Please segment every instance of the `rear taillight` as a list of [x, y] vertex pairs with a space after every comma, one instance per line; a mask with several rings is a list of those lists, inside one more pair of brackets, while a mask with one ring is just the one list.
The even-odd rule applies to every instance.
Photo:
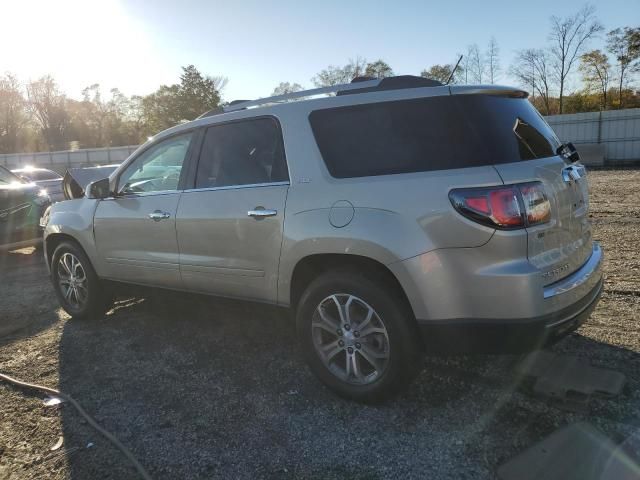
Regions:
[[454, 189], [448, 194], [455, 209], [463, 215], [477, 222], [494, 228], [507, 229], [516, 229], [548, 222], [551, 215], [549, 202], [545, 193], [544, 188], [540, 182], [492, 187], [464, 189]]

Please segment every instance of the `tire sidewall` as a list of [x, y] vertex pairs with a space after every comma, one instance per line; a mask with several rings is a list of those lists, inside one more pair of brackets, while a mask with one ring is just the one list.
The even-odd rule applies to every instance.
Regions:
[[[102, 301], [102, 295], [100, 287], [100, 282], [88, 258], [82, 249], [74, 243], [70, 242], [62, 242], [55, 250], [52, 257], [51, 268], [51, 280], [53, 284], [54, 290], [62, 308], [71, 316], [75, 318], [86, 318], [98, 313], [99, 307]], [[79, 308], [72, 305], [65, 299], [60, 289], [58, 282], [58, 273], [57, 266], [60, 259], [65, 253], [71, 253], [79, 260], [87, 278], [88, 299], [83, 306]]]
[[[375, 402], [384, 400], [406, 385], [413, 377], [419, 365], [417, 344], [411, 333], [409, 314], [399, 299], [394, 298], [392, 289], [387, 290], [360, 274], [348, 272], [337, 272], [324, 275], [312, 282], [302, 296], [296, 310], [296, 324], [303, 353], [311, 369], [324, 383], [341, 396], [358, 401]], [[370, 385], [356, 385], [347, 383], [334, 376], [324, 364], [314, 346], [312, 336], [312, 317], [319, 303], [332, 294], [349, 294], [359, 298], [371, 306], [378, 314], [386, 329], [389, 340], [390, 356], [388, 366], [381, 376]]]

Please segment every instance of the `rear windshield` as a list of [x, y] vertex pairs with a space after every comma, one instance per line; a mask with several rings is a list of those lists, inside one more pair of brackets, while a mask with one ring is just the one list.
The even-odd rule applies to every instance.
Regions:
[[331, 175], [337, 178], [345, 178], [450, 169], [500, 164], [553, 156], [559, 142], [554, 133], [528, 100], [482, 95], [455, 95], [342, 107], [313, 111], [309, 118], [320, 151]]

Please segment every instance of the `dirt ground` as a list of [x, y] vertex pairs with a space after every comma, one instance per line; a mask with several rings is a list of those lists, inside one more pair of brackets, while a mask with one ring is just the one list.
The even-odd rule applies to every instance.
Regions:
[[[382, 406], [365, 406], [340, 400], [322, 386], [303, 365], [289, 318], [276, 308], [176, 294], [147, 295], [120, 302], [105, 318], [87, 322], [70, 321], [58, 308], [41, 256], [28, 249], [0, 255], [0, 372], [58, 388], [72, 395], [102, 424], [130, 448], [154, 478], [431, 478], [495, 478], [497, 466], [562, 426], [585, 420], [619, 443], [640, 431], [640, 182], [640, 170], [590, 172], [591, 209], [596, 239], [602, 243], [606, 256], [606, 290], [593, 316], [581, 329], [554, 346], [552, 350], [590, 360], [593, 365], [623, 372], [629, 379], [622, 395], [612, 399], [593, 399], [582, 413], [568, 411], [549, 401], [529, 395], [512, 369], [516, 356], [426, 357], [423, 371], [405, 394]], [[64, 479], [136, 478], [136, 473], [118, 451], [86, 424], [69, 405], [46, 407], [41, 396], [0, 384], [0, 479]], [[64, 446], [55, 451], [50, 450], [62, 437]]]

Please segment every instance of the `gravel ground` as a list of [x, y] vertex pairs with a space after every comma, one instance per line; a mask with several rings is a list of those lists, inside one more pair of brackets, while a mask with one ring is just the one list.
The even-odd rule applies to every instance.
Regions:
[[[338, 399], [318, 383], [302, 363], [290, 319], [277, 309], [186, 295], [162, 294], [139, 296], [121, 301], [104, 319], [87, 322], [71, 321], [59, 310], [39, 254], [28, 249], [1, 255], [0, 342], [0, 371], [22, 379], [59, 388], [75, 397], [97, 420], [129, 447], [155, 478], [431, 478], [494, 478], [498, 465], [564, 425], [583, 420], [590, 422], [617, 442], [640, 430], [640, 329], [637, 324], [640, 307], [640, 205], [640, 171], [591, 171], [591, 207], [596, 239], [603, 244], [606, 255], [606, 290], [592, 318], [579, 330], [552, 348], [556, 351], [588, 359], [595, 365], [622, 371], [629, 379], [623, 395], [613, 399], [593, 399], [585, 413], [571, 413], [545, 400], [529, 396], [511, 369], [517, 357], [493, 356], [426, 358], [424, 370], [406, 393], [383, 406], [365, 406]], [[51, 478], [137, 478], [126, 459], [79, 417], [71, 406], [45, 407], [43, 397], [0, 384], [0, 479]], [[62, 436], [64, 444], [58, 451], [49, 450]]]

